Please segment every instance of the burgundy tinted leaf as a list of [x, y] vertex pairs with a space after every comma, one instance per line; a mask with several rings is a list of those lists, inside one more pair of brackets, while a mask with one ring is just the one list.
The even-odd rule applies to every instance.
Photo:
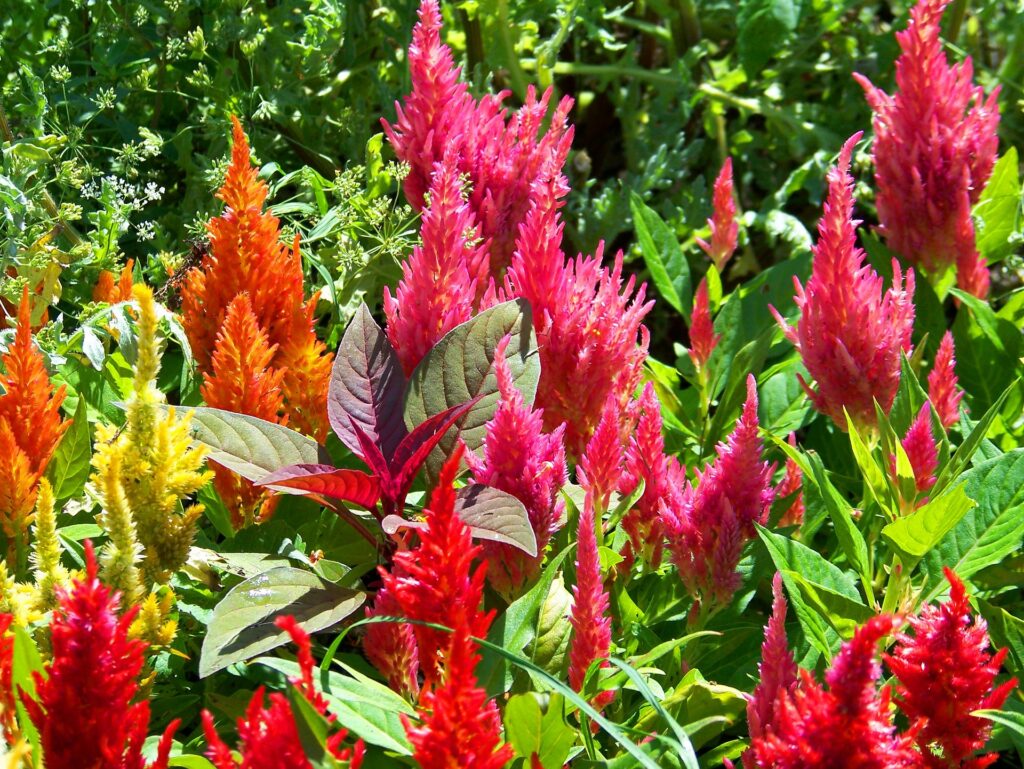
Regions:
[[368, 509], [375, 507], [380, 496], [380, 486], [377, 479], [359, 470], [316, 464], [299, 464], [285, 467], [262, 478], [256, 485], [293, 493], [317, 494], [355, 504]]
[[370, 468], [371, 472], [380, 479], [382, 486], [386, 486], [391, 481], [391, 469], [380, 450], [369, 435], [352, 419], [351, 426], [360, 448], [359, 454]]
[[328, 414], [331, 426], [342, 442], [355, 453], [362, 455], [363, 449], [352, 426], [353, 422], [361, 428], [387, 459], [391, 458], [396, 448], [407, 433], [403, 418], [403, 398], [406, 387], [406, 379], [397, 356], [385, 334], [374, 320], [367, 307], [363, 303], [348, 327], [339, 346], [331, 376], [328, 398]]
[[457, 423], [479, 400], [480, 395], [466, 402], [450, 408], [429, 418], [414, 429], [399, 445], [391, 462], [391, 471], [402, 494], [406, 492], [416, 474], [424, 463], [430, 453], [451, 427]]

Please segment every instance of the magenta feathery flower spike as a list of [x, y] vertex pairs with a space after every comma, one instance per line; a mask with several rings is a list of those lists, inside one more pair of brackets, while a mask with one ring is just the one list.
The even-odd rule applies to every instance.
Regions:
[[[397, 120], [394, 126], [382, 119], [383, 127], [399, 159], [409, 164], [411, 171], [404, 184], [409, 204], [421, 209], [436, 164], [449, 149], [458, 155], [458, 170], [470, 179], [469, 204], [481, 228], [481, 236], [491, 242], [489, 274], [498, 281], [512, 256], [517, 231], [531, 205], [532, 186], [549, 162], [553, 162], [559, 175], [571, 145], [572, 130], [567, 119], [573, 101], [565, 96], [551, 113], [547, 129], [543, 130], [553, 92], [550, 88], [538, 98], [533, 87], [528, 89], [524, 105], [508, 118], [501, 104], [510, 92], [484, 96], [478, 103], [470, 95], [449, 48], [440, 41], [442, 19], [436, 0], [424, 0], [419, 10], [419, 22], [414, 29], [408, 56], [413, 87], [404, 104], [396, 104]], [[481, 293], [487, 285], [480, 283], [477, 288]]]
[[618, 491], [623, 481], [626, 468], [622, 434], [623, 410], [617, 398], [611, 395], [606, 401], [601, 417], [580, 458], [577, 467], [577, 479], [581, 487], [593, 497], [595, 507], [602, 511], [607, 510], [611, 494]]
[[393, 297], [388, 287], [384, 288], [384, 309], [387, 320], [387, 333], [407, 375], [447, 332], [472, 317], [478, 284], [470, 272], [472, 264], [486, 263], [487, 244], [476, 244], [477, 227], [471, 210], [462, 197], [462, 188], [454, 151], [448, 151], [436, 168], [431, 185], [429, 207], [424, 210], [421, 227], [421, 245], [417, 245], [402, 266], [403, 276]]
[[510, 338], [506, 336], [495, 349], [495, 370], [501, 399], [493, 416], [486, 425], [481, 458], [469, 451], [464, 455], [475, 482], [490, 486], [515, 496], [526, 508], [537, 542], [537, 556], [531, 557], [518, 548], [500, 543], [484, 542], [484, 555], [488, 562], [488, 580], [497, 591], [507, 596], [518, 594], [524, 584], [538, 575], [550, 537], [560, 528], [564, 506], [559, 491], [569, 481], [563, 440], [564, 426], [560, 426], [550, 433], [543, 433], [543, 412], [527, 406], [519, 389], [515, 385], [504, 353]]
[[932, 416], [929, 404], [925, 402], [900, 444], [906, 453], [913, 471], [917, 493], [924, 493], [933, 486], [936, 480], [935, 473], [938, 467], [938, 447], [932, 429]]
[[[747, 719], [750, 737], [755, 738], [761, 737], [774, 728], [776, 720], [776, 708], [781, 700], [795, 691], [797, 684], [797, 666], [789, 649], [785, 629], [787, 606], [783, 590], [781, 573], [777, 572], [773, 580], [773, 592], [772, 615], [766, 627], [759, 668], [760, 680], [747, 702]], [[746, 759], [745, 766], [753, 766]]]
[[139, 610], [134, 606], [118, 616], [119, 595], [99, 582], [97, 563], [91, 543], [86, 541], [86, 576], [65, 590], [58, 588], [58, 603], [50, 627], [52, 658], [44, 674], [34, 673], [37, 700], [21, 692], [22, 701], [37, 730], [48, 769], [162, 769], [166, 769], [172, 738], [179, 721], [171, 722], [161, 740], [154, 763], [147, 765], [141, 755], [147, 736], [150, 714], [148, 701], [133, 702], [138, 691], [138, 679], [143, 667], [144, 642], [129, 639], [129, 628]]
[[937, 277], [947, 268], [957, 264], [960, 286], [983, 298], [987, 292], [988, 268], [978, 258], [969, 207], [976, 202], [991, 173], [998, 147], [998, 86], [986, 97], [981, 87], [972, 85], [973, 69], [970, 56], [958, 65], [949, 66], [940, 36], [941, 17], [950, 0], [920, 0], [910, 11], [910, 24], [896, 36], [902, 52], [896, 63], [896, 92], [891, 95], [872, 85], [863, 75], [855, 74], [873, 111], [875, 139], [873, 145], [879, 221], [890, 247], [910, 263]]
[[861, 135], [857, 133], [844, 144], [836, 166], [828, 172], [828, 196], [818, 228], [819, 238], [813, 249], [812, 275], [805, 288], [795, 277], [795, 301], [802, 314], [795, 329], [789, 326], [773, 307], [772, 312], [801, 355], [803, 362], [818, 386], [813, 391], [801, 377], [801, 383], [817, 409], [831, 417], [840, 429], [847, 430], [844, 408], [857, 425], [871, 427], [876, 424], [875, 399], [887, 413], [899, 387], [901, 351], [910, 352], [914, 312], [912, 300], [914, 284], [913, 271], [907, 273], [905, 289], [897, 263], [893, 262], [893, 286], [883, 294], [881, 277], [864, 261], [865, 254], [856, 244], [856, 227], [860, 222], [853, 219], [853, 180], [848, 171], [852, 152]]
[[859, 628], [852, 639], [844, 644], [826, 675], [827, 690], [816, 682], [808, 671], [802, 670], [798, 687], [791, 691], [781, 690], [774, 706], [773, 722], [770, 727], [761, 723], [762, 734], [752, 735], [751, 748], [755, 765], [764, 769], [918, 769], [921, 760], [909, 737], [897, 735], [892, 720], [888, 688], [878, 692], [876, 686], [882, 669], [876, 658], [878, 642], [894, 628], [894, 620], [887, 616], [874, 616]]
[[[784, 476], [776, 488], [775, 497], [779, 499], [783, 499], [795, 493], [796, 495], [786, 511], [782, 515], [779, 520], [780, 527], [800, 525], [803, 520], [805, 509], [802, 491], [803, 473], [798, 463], [787, 457]], [[789, 433], [788, 442], [790, 446], [796, 448], [796, 438], [795, 433]]]
[[951, 586], [949, 600], [937, 606], [928, 606], [908, 621], [914, 635], [904, 631], [897, 635], [894, 650], [884, 658], [897, 679], [896, 702], [915, 728], [915, 738], [927, 769], [946, 769], [950, 767], [969, 767], [979, 769], [996, 761], [997, 754], [968, 758], [984, 747], [991, 729], [991, 721], [971, 715], [977, 709], [1000, 709], [1016, 685], [1016, 679], [995, 687], [995, 680], [1007, 652], [1005, 648], [993, 654], [989, 653], [990, 642], [984, 618], [973, 616], [964, 584], [954, 572], [946, 567], [945, 574]]
[[673, 489], [685, 485], [685, 471], [676, 457], [665, 455], [660, 402], [655, 393], [653, 384], [647, 383], [637, 403], [638, 413], [635, 430], [626, 449], [625, 458], [626, 473], [620, 484], [624, 493], [632, 492], [642, 480], [645, 484], [643, 494], [623, 518], [622, 527], [629, 537], [624, 552], [627, 563], [631, 565], [637, 553], [655, 569], [660, 565], [664, 545], [665, 533], [659, 514], [662, 503], [671, 498]]
[[[579, 518], [577, 542], [576, 573], [576, 584], [573, 588], [574, 600], [569, 620], [573, 630], [570, 644], [568, 673], [570, 685], [578, 692], [582, 690], [588, 670], [593, 662], [599, 661], [599, 667], [607, 667], [611, 641], [611, 619], [607, 614], [610, 602], [609, 596], [604, 587], [601, 574], [596, 529], [600, 522], [595, 519], [594, 501], [591, 494], [587, 492]], [[614, 698], [614, 691], [604, 691], [597, 696], [593, 704], [601, 709]]]
[[936, 411], [943, 426], [947, 430], [959, 421], [959, 411], [963, 393], [959, 386], [955, 368], [956, 362], [952, 332], [946, 331], [936, 353], [934, 365], [927, 378], [929, 398]]
[[[426, 510], [426, 525], [420, 532], [419, 542], [414, 549], [397, 552], [393, 558], [394, 566], [391, 572], [380, 569], [384, 586], [393, 596], [404, 616], [410, 619], [441, 624], [454, 628], [466, 627], [472, 636], [485, 636], [494, 612], [482, 613], [479, 608], [482, 602], [486, 568], [486, 562], [472, 571], [472, 562], [481, 552], [482, 548], [472, 543], [469, 529], [455, 511], [455, 493], [452, 485], [458, 472], [464, 449], [461, 443], [445, 463]], [[441, 654], [448, 644], [449, 633], [416, 624], [413, 628], [419, 655], [419, 665], [424, 677], [424, 687], [429, 689], [440, 677], [442, 666]]]
[[715, 334], [710, 313], [707, 280], [705, 276], [701, 281], [695, 294], [690, 326], [690, 332], [691, 356], [697, 369], [705, 368], [711, 356], [720, 339], [720, 335]]
[[748, 393], [742, 414], [727, 442], [718, 444], [716, 458], [698, 478], [696, 489], [686, 485], [661, 506], [661, 519], [666, 531], [671, 556], [687, 588], [703, 606], [721, 606], [727, 604], [738, 585], [739, 578], [736, 569], [744, 544], [755, 535], [754, 522], [765, 523], [775, 493], [770, 482], [774, 467], [763, 460], [761, 440], [758, 435], [756, 380], [750, 375], [747, 382]]
[[[387, 680], [392, 689], [408, 697], [415, 697], [419, 691], [418, 675], [419, 671], [419, 655], [412, 625], [404, 623], [383, 622], [368, 625], [363, 641], [363, 650], [369, 660]], [[377, 593], [372, 606], [365, 611], [366, 617], [398, 617], [404, 614], [389, 588], [383, 586]], [[393, 569], [392, 574], [400, 574], [400, 570]]]
[[736, 250], [738, 239], [738, 225], [733, 188], [732, 159], [727, 157], [713, 185], [713, 216], [706, 221], [712, 233], [710, 243], [697, 238], [699, 244], [720, 272]]

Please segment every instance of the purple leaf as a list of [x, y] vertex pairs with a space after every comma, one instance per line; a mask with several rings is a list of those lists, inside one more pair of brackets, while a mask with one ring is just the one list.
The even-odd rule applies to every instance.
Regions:
[[358, 470], [315, 464], [298, 464], [282, 468], [260, 479], [256, 485], [287, 491], [319, 495], [355, 504], [368, 509], [374, 508], [380, 496], [380, 486], [376, 478]]
[[362, 304], [347, 329], [338, 348], [332, 372], [328, 395], [328, 415], [331, 426], [341, 441], [356, 454], [362, 455], [362, 448], [351, 423], [357, 424], [380, 450], [385, 459], [391, 459], [396, 448], [407, 433], [402, 414], [406, 379], [397, 356], [385, 334], [374, 320], [366, 306]]

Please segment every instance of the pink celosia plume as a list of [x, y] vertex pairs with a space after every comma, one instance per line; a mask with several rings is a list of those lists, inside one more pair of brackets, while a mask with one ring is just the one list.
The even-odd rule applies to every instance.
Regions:
[[934, 365], [927, 378], [929, 398], [937, 413], [944, 428], [948, 429], [959, 421], [959, 411], [963, 393], [959, 386], [955, 368], [956, 363], [953, 336], [948, 330], [944, 335], [936, 353]]
[[[785, 628], [787, 605], [783, 591], [781, 572], [776, 574], [773, 580], [772, 614], [766, 627], [759, 668], [760, 680], [747, 702], [747, 721], [751, 739], [760, 738], [775, 728], [777, 716], [776, 710], [785, 697], [795, 691], [797, 683], [797, 666], [789, 649]], [[751, 749], [748, 759], [753, 758]], [[745, 765], [752, 766], [746, 759]]]
[[581, 487], [592, 497], [595, 507], [602, 512], [607, 510], [612, 494], [619, 490], [625, 475], [625, 449], [622, 436], [623, 410], [617, 398], [609, 397], [606, 401], [601, 417], [577, 463], [577, 479]]
[[716, 346], [720, 339], [720, 335], [715, 334], [710, 313], [707, 280], [703, 278], [694, 296], [694, 301], [690, 325], [690, 353], [696, 367], [700, 369], [705, 368]]
[[973, 68], [970, 57], [958, 65], [949, 65], [940, 36], [941, 17], [950, 0], [921, 0], [911, 9], [908, 27], [896, 35], [902, 53], [896, 63], [896, 91], [891, 95], [872, 85], [863, 75], [855, 74], [873, 111], [875, 138], [873, 148], [879, 221], [890, 247], [913, 265], [938, 278], [948, 267], [957, 266], [959, 286], [982, 298], [988, 291], [988, 269], [977, 253], [970, 211], [991, 174], [998, 146], [998, 86], [986, 97], [982, 88], [972, 84]]
[[714, 183], [713, 190], [713, 216], [706, 221], [712, 233], [710, 243], [701, 239], [696, 239], [698, 243], [712, 261], [717, 269], [721, 271], [736, 249], [738, 241], [738, 224], [733, 189], [732, 158], [727, 157]]
[[930, 405], [925, 402], [901, 442], [912, 468], [917, 493], [924, 493], [935, 484], [935, 472], [938, 467], [938, 446], [932, 430], [931, 411]]
[[[411, 625], [405, 623], [381, 622], [368, 625], [363, 642], [363, 650], [369, 660], [385, 678], [394, 690], [406, 695], [413, 696], [419, 693], [419, 658], [415, 635]], [[388, 587], [382, 587], [376, 594], [372, 607], [366, 609], [366, 617], [399, 617], [404, 613]], [[401, 573], [393, 568], [392, 573]]]
[[[798, 463], [790, 457], [786, 459], [784, 477], [777, 486], [775, 494], [777, 499], [783, 499], [795, 494], [788, 507], [779, 518], [779, 525], [784, 527], [802, 524], [805, 510], [802, 488], [803, 482], [803, 473]], [[796, 437], [794, 433], [790, 433], [788, 440], [789, 446], [796, 447]]]
[[844, 409], [858, 426], [872, 427], [876, 424], [875, 401], [888, 413], [899, 387], [901, 352], [910, 352], [914, 312], [913, 300], [914, 272], [908, 271], [905, 288], [899, 268], [893, 263], [893, 286], [883, 294], [881, 277], [864, 261], [864, 253], [856, 244], [856, 222], [853, 218], [853, 180], [849, 173], [850, 157], [860, 136], [859, 132], [844, 144], [837, 165], [828, 174], [829, 193], [818, 229], [820, 237], [813, 249], [812, 275], [805, 288], [795, 277], [796, 303], [802, 314], [795, 329], [789, 326], [773, 308], [776, 318], [799, 351], [805, 366], [817, 384], [816, 391], [800, 380], [817, 409], [831, 417], [842, 430], [848, 429]]

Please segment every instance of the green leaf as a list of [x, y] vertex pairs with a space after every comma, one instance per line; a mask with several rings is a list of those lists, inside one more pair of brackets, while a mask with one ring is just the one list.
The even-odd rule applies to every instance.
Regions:
[[451, 429], [432, 452], [427, 462], [428, 470], [434, 477], [460, 436], [470, 450], [481, 447], [485, 432], [485, 424], [492, 417], [500, 399], [494, 362], [496, 347], [506, 335], [511, 336], [505, 355], [515, 386], [520, 390], [527, 406], [533, 403], [540, 374], [540, 361], [533, 332], [529, 305], [523, 300], [514, 300], [494, 306], [455, 328], [445, 335], [424, 358], [411, 374], [403, 415], [410, 431], [434, 415], [479, 397], [457, 426]]
[[833, 525], [841, 547], [848, 561], [858, 574], [866, 587], [866, 592], [871, 593], [867, 586], [871, 583], [867, 545], [862, 534], [854, 522], [851, 507], [829, 480], [820, 456], [814, 451], [805, 454], [810, 471], [809, 476], [819, 491]]
[[[34, 674], [43, 672], [43, 662], [35, 643], [27, 631], [22, 627], [14, 625], [12, 631], [14, 636], [11, 660], [11, 689], [14, 693], [22, 689], [27, 697], [35, 699], [36, 693]], [[20, 697], [15, 697], [15, 704], [18, 725], [24, 736], [33, 747], [33, 765], [38, 768], [41, 764], [41, 750], [39, 744], [39, 733], [29, 716]]]
[[1024, 713], [1004, 710], [986, 709], [972, 711], [971, 715], [985, 718], [993, 722], [1001, 725], [1009, 729], [1021, 737], [1024, 737]]
[[273, 625], [277, 616], [292, 615], [307, 632], [312, 633], [334, 625], [357, 610], [364, 602], [365, 594], [333, 584], [308, 571], [289, 567], [277, 567], [250, 578], [232, 588], [214, 608], [202, 647], [199, 664], [199, 675], [202, 679], [234, 663], [246, 660], [288, 642], [290, 636]]
[[539, 609], [536, 628], [536, 635], [532, 643], [528, 645], [527, 651], [531, 660], [550, 672], [557, 674], [563, 670], [572, 632], [569, 620], [573, 599], [560, 573], [553, 581], [550, 589]]
[[1011, 147], [996, 163], [988, 182], [972, 211], [975, 221], [977, 250], [991, 263], [1009, 255], [1014, 249], [1009, 237], [1019, 228], [1022, 193], [1018, 169], [1018, 154], [1015, 147]]
[[941, 496], [933, 499], [910, 514], [897, 519], [884, 527], [881, 531], [883, 537], [908, 568], [912, 568], [946, 536], [976, 504], [964, 491], [964, 484], [960, 484]]
[[567, 724], [564, 717], [564, 698], [557, 694], [547, 696], [531, 692], [513, 696], [508, 702], [504, 711], [504, 721], [508, 740], [518, 756], [528, 760], [536, 754], [542, 766], [563, 766], [576, 740], [576, 731]]
[[84, 399], [79, 399], [71, 424], [60, 441], [48, 468], [48, 472], [56, 501], [61, 502], [76, 496], [82, 491], [88, 478], [90, 470], [91, 451], [90, 432], [87, 417], [87, 406]]
[[921, 569], [927, 574], [928, 602], [944, 589], [943, 565], [951, 568], [964, 580], [982, 569], [1000, 562], [1007, 556], [1017, 551], [1024, 536], [1024, 449], [1017, 449], [1006, 454], [978, 465], [958, 478], [965, 494], [977, 503], [939, 542], [924, 558]]
[[214, 408], [199, 407], [192, 409], [192, 428], [194, 441], [207, 447], [207, 459], [215, 461], [251, 481], [258, 481], [270, 473], [290, 465], [301, 464], [317, 464], [324, 461], [321, 447], [314, 440], [286, 427], [254, 417]]
[[630, 206], [641, 253], [651, 275], [651, 279], [659, 293], [680, 315], [688, 316], [688, 309], [692, 302], [691, 278], [688, 263], [674, 233], [655, 211], [648, 207], [637, 193], [630, 192]]
[[789, 41], [796, 28], [800, 12], [799, 5], [792, 0], [743, 0], [740, 6], [738, 20], [739, 31], [737, 43], [740, 61], [745, 71], [752, 76], [760, 72], [768, 62], [778, 54]]
[[800, 573], [810, 582], [824, 587], [857, 602], [863, 601], [858, 591], [855, 578], [829, 561], [817, 551], [783, 535], [774, 533], [755, 523], [759, 537], [765, 545], [776, 568], [780, 571], [788, 570]]
[[794, 571], [783, 571], [783, 578], [789, 588], [790, 584], [795, 585], [800, 592], [803, 602], [815, 610], [837, 634], [846, 639], [851, 638], [858, 627], [876, 613], [860, 601], [859, 597], [854, 598], [810, 581], [802, 573]]

